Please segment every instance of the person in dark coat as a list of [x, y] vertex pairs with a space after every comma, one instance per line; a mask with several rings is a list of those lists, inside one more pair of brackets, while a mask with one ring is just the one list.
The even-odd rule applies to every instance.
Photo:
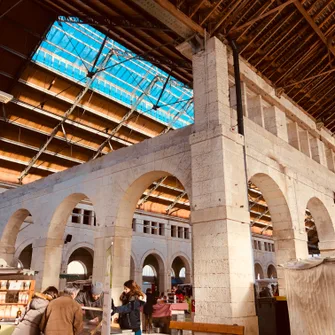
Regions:
[[[81, 305], [86, 307], [90, 307], [103, 308], [103, 298], [104, 300], [103, 291], [103, 284], [99, 282], [97, 282], [93, 284], [92, 283], [90, 291], [81, 291], [76, 298], [76, 301]], [[85, 319], [90, 321], [89, 322], [93, 324], [97, 324], [101, 321], [102, 317], [102, 312], [96, 311], [92, 311], [86, 310], [85, 313]]]
[[130, 329], [137, 335], [141, 335], [142, 333], [141, 329], [140, 310], [141, 306], [145, 303], [145, 296], [144, 294], [134, 280], [129, 280], [124, 283], [124, 290], [120, 297], [121, 303], [122, 301], [122, 306], [114, 306], [114, 302], [112, 300], [112, 315], [118, 312], [119, 316], [118, 320], [121, 330]]
[[21, 322], [17, 325], [12, 334], [15, 335], [39, 335], [40, 333], [39, 325], [43, 315], [50, 301], [58, 297], [58, 291], [55, 287], [51, 286], [41, 293], [36, 292], [33, 298], [27, 307], [26, 311], [22, 316]]
[[156, 300], [150, 288], [149, 287], [146, 291], [146, 301], [143, 307], [143, 312], [145, 316], [145, 329], [146, 333], [150, 334], [152, 329], [152, 323], [153, 305], [157, 304], [156, 303]]
[[83, 316], [81, 306], [74, 300], [80, 290], [72, 286], [64, 288], [64, 295], [50, 302], [46, 309], [41, 321], [40, 326], [40, 330], [46, 335], [79, 335], [83, 328]]

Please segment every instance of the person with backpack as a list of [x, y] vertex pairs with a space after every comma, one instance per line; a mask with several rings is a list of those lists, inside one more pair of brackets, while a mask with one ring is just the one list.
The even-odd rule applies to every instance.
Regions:
[[114, 306], [114, 302], [112, 300], [112, 315], [118, 313], [119, 315], [118, 322], [122, 330], [131, 329], [137, 335], [142, 335], [141, 327], [141, 323], [140, 310], [141, 306], [145, 304], [145, 294], [141, 290], [137, 283], [133, 280], [129, 280], [124, 283], [124, 290], [120, 297], [122, 305], [120, 306]]
[[25, 312], [22, 317], [21, 322], [17, 325], [12, 334], [15, 335], [39, 335], [40, 331], [39, 326], [44, 313], [50, 301], [55, 300], [58, 296], [58, 292], [57, 288], [51, 286], [41, 293], [36, 292], [33, 298], [27, 307]]

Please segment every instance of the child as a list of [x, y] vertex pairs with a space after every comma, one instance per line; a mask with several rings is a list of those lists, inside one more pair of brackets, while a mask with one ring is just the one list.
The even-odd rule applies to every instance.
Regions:
[[121, 329], [131, 329], [137, 335], [141, 335], [142, 333], [141, 329], [140, 310], [141, 307], [144, 303], [145, 296], [144, 294], [134, 280], [129, 280], [124, 283], [124, 290], [120, 297], [121, 303], [122, 301], [122, 306], [115, 307], [112, 301], [112, 315], [118, 312], [119, 316], [118, 321]]

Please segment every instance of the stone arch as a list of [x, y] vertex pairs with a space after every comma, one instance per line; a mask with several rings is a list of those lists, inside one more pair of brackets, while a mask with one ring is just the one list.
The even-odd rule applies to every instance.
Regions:
[[19, 255], [18, 259], [26, 270], [31, 268], [32, 257], [33, 249], [33, 245], [34, 244], [30, 243], [23, 249]]
[[[141, 266], [141, 271], [145, 265], [150, 265], [154, 267], [157, 273], [158, 289], [160, 292], [164, 292], [166, 289], [166, 284], [165, 280], [166, 280], [165, 276], [166, 272], [166, 265], [164, 261], [164, 258], [162, 254], [156, 250], [150, 250], [142, 257]], [[156, 262], [152, 261], [155, 260]], [[149, 264], [152, 263], [154, 264]]]
[[175, 269], [174, 266], [173, 267], [175, 260], [179, 258], [185, 268], [185, 275], [186, 273], [185, 279], [185, 283], [191, 283], [191, 263], [187, 255], [181, 252], [178, 252], [174, 254], [171, 259], [170, 266], [174, 271], [175, 272], [175, 276], [179, 277], [179, 273], [182, 267], [178, 266]]
[[79, 242], [74, 245], [67, 251], [65, 256], [64, 259], [64, 263], [68, 264], [69, 262], [70, 257], [73, 253], [76, 250], [80, 248], [84, 248], [85, 249], [90, 253], [93, 258], [94, 254], [94, 245], [88, 242]]
[[264, 279], [264, 272], [262, 267], [260, 263], [256, 263], [254, 264], [255, 274], [255, 279]]
[[26, 219], [28, 217], [32, 216], [30, 211], [26, 208], [22, 208], [16, 210], [10, 217], [5, 227], [0, 240], [0, 245], [1, 257], [5, 259], [7, 263], [15, 266], [16, 265], [11, 263], [16, 261], [14, 259], [15, 250], [15, 246], [17, 238], [20, 228], [22, 224]]
[[[58, 286], [60, 282], [54, 280], [59, 277], [61, 270], [63, 249], [64, 243], [64, 235], [65, 229], [68, 219], [76, 205], [83, 199], [88, 198], [92, 201], [85, 193], [73, 193], [62, 199], [62, 200], [57, 206], [52, 215], [47, 232], [46, 244], [43, 251], [44, 253], [44, 258], [43, 269], [41, 273], [42, 278], [38, 278], [41, 283], [42, 289], [48, 286]], [[95, 209], [94, 202], [92, 207]]]
[[277, 278], [277, 272], [276, 268], [273, 264], [269, 264], [267, 268], [267, 278]]
[[262, 194], [266, 202], [269, 209], [274, 230], [283, 230], [292, 229], [292, 220], [290, 210], [287, 201], [283, 192], [278, 185], [275, 180], [268, 175], [264, 173], [255, 173], [249, 180], [258, 187]]
[[[79, 202], [88, 197], [86, 194], [80, 193], [74, 193], [69, 195], [64, 199], [61, 202], [56, 209], [52, 216], [51, 221], [49, 225], [47, 237], [53, 239], [62, 239], [64, 234], [65, 227], [68, 219], [73, 209]], [[94, 209], [94, 203], [93, 206]]]
[[80, 262], [83, 266], [84, 264], [85, 273], [88, 277], [92, 275], [93, 269], [93, 262], [94, 252], [93, 250], [86, 247], [80, 247], [76, 249], [75, 249], [69, 257], [66, 265], [68, 266], [71, 262], [76, 261]]
[[310, 212], [314, 220], [317, 232], [318, 238], [321, 243], [333, 240], [334, 236], [334, 228], [330, 214], [323, 202], [317, 197], [311, 197], [307, 203], [306, 207]]
[[[129, 268], [130, 264], [129, 260], [131, 252], [132, 226], [133, 217], [138, 201], [145, 190], [154, 182], [166, 176], [175, 176], [185, 189], [190, 199], [191, 180], [190, 170], [185, 173], [185, 169], [179, 168], [180, 161], [178, 159], [178, 164], [172, 164], [168, 159], [165, 163], [166, 170], [152, 170], [152, 164], [147, 164], [138, 168], [131, 169], [123, 171], [113, 177], [112, 187], [120, 191], [113, 200], [113, 205], [116, 215], [111, 218], [111, 224], [118, 233], [114, 237], [113, 247], [114, 253], [118, 253], [118, 258], [114, 257], [113, 266], [122, 267], [122, 275], [113, 275], [113, 290], [112, 295], [119, 294], [115, 292], [122, 290], [123, 281], [129, 276], [130, 270]], [[165, 286], [167, 282], [165, 274], [161, 273], [160, 278], [160, 291], [167, 291]], [[166, 265], [164, 261], [164, 257], [161, 257], [162, 266], [166, 269]], [[123, 250], [121, 255], [117, 251], [118, 249]], [[143, 264], [143, 258], [142, 259], [141, 264]], [[157, 250], [154, 252], [157, 254]]]
[[116, 222], [116, 226], [120, 226], [128, 228], [132, 225], [133, 214], [135, 211], [138, 201], [145, 190], [148, 187], [154, 182], [165, 176], [174, 176], [178, 179], [185, 189], [190, 199], [191, 199], [190, 193], [190, 189], [188, 183], [184, 183], [185, 178], [179, 173], [176, 174], [161, 170], [157, 171], [151, 171], [140, 175], [134, 180], [127, 185], [129, 185], [120, 200]]
[[33, 244], [36, 239], [37, 238], [33, 237], [25, 240], [20, 244], [16, 247], [14, 257], [15, 260], [19, 260], [18, 259], [21, 253], [28, 245]]

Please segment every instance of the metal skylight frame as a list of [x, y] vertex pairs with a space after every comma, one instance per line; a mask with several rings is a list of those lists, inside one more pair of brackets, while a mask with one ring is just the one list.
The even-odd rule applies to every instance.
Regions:
[[[140, 56], [136, 55], [113, 40], [108, 40], [100, 56], [102, 57], [113, 47], [115, 53], [106, 69], [102, 69], [92, 87], [93, 91], [97, 91], [130, 108], [143, 93], [144, 90], [157, 74], [160, 78], [154, 89], [144, 97], [137, 107], [137, 111], [173, 129], [179, 128], [193, 123], [193, 104], [192, 102], [186, 112], [180, 113], [185, 105], [182, 101], [193, 96], [192, 90], [186, 87], [171, 76], [160, 99], [159, 107], [156, 111], [152, 108], [161, 93], [168, 74], [146, 61]], [[89, 25], [65, 22], [55, 22], [33, 58], [36, 63], [42, 64], [51, 70], [61, 73], [76, 80], [85, 75], [86, 69], [92, 64], [92, 60], [96, 54], [99, 45], [105, 36], [94, 28]], [[147, 78], [138, 86], [145, 72], [149, 72]], [[127, 82], [122, 79], [127, 77]], [[173, 127], [170, 126], [173, 120]], [[110, 66], [114, 66], [111, 71]]]

